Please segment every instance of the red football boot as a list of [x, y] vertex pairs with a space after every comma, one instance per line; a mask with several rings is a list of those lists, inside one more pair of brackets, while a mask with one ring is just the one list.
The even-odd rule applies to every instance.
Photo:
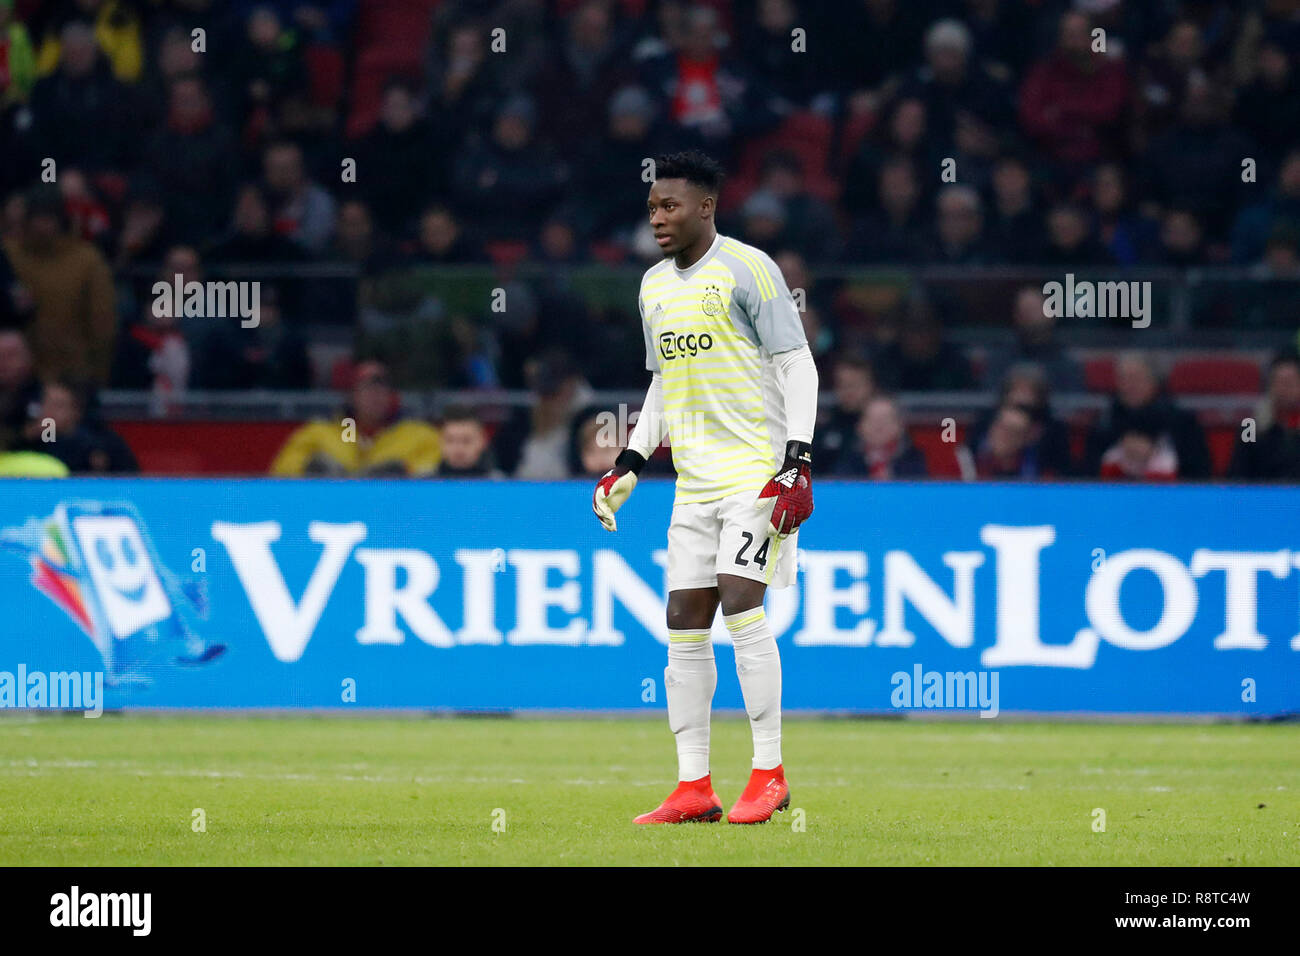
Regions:
[[752, 770], [750, 779], [744, 791], [727, 816], [729, 824], [755, 824], [767, 822], [776, 811], [783, 811], [789, 806], [790, 800], [789, 788], [784, 778], [783, 765], [767, 770]]
[[720, 800], [712, 788], [710, 774], [694, 781], [681, 781], [669, 797], [657, 809], [634, 818], [635, 824], [674, 824], [690, 822], [716, 822], [720, 820], [723, 812]]

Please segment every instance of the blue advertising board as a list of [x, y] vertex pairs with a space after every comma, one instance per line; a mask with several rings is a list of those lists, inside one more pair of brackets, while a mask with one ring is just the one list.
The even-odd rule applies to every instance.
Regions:
[[[0, 480], [0, 708], [42, 704], [17, 675], [102, 674], [107, 708], [416, 708], [462, 710], [659, 710], [666, 657], [664, 553], [672, 483], [644, 480], [619, 515], [619, 532], [607, 534], [592, 515], [587, 483], [155, 479]], [[972, 675], [997, 690], [990, 712], [1177, 713], [1268, 716], [1300, 712], [1300, 493], [1277, 487], [819, 482], [814, 515], [801, 532], [798, 583], [768, 595], [768, 617], [782, 653], [786, 710], [878, 712], [976, 704], [951, 698]], [[742, 708], [724, 626], [715, 624], [719, 678], [715, 707]]]

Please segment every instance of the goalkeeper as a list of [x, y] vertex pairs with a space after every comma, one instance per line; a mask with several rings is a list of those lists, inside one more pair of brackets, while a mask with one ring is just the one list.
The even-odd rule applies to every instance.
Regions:
[[616, 530], [615, 513], [635, 487], [639, 470], [667, 434], [678, 479], [668, 535], [668, 662], [665, 677], [668, 716], [678, 753], [678, 786], [660, 807], [635, 819], [638, 824], [720, 820], [723, 808], [711, 785], [709, 759], [710, 710], [717, 677], [710, 632], [719, 605], [734, 646], [737, 671], [752, 732], [754, 751], [750, 782], [727, 816], [732, 823], [761, 823], [790, 804], [781, 755], [781, 664], [763, 605], [766, 588], [789, 586], [795, 576], [798, 526], [812, 514], [811, 445], [816, 414], [818, 377], [797, 309], [779, 269], [763, 251], [717, 233], [714, 218], [722, 171], [709, 157], [693, 152], [659, 158], [648, 200], [649, 221], [665, 258], [644, 274], [638, 298], [652, 383], [629, 444], [594, 490], [593, 509], [607, 530]]

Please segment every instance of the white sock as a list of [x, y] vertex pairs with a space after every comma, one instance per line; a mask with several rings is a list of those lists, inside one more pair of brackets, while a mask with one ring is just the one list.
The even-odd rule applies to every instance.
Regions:
[[781, 764], [781, 699], [782, 677], [778, 647], [766, 619], [764, 608], [761, 606], [723, 617], [733, 640], [737, 671], [752, 731], [754, 750], [753, 769], [773, 769]]
[[711, 704], [717, 681], [716, 667], [709, 629], [669, 630], [668, 666], [665, 670], [665, 687], [670, 728], [676, 739], [680, 781], [694, 781], [709, 774], [709, 747]]

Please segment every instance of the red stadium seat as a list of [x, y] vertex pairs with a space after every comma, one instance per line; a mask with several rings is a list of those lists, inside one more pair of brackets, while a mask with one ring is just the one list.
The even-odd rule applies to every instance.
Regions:
[[838, 196], [839, 184], [828, 172], [828, 162], [834, 130], [829, 119], [810, 110], [789, 115], [776, 130], [744, 146], [735, 176], [729, 177], [729, 188], [724, 191], [720, 204], [725, 211], [735, 211], [758, 184], [762, 162], [771, 151], [790, 150], [800, 158], [807, 190], [812, 195], [827, 201], [834, 201]]
[[527, 242], [522, 240], [499, 240], [485, 243], [485, 251], [494, 264], [506, 267], [514, 266], [525, 259], [529, 252], [529, 246]]
[[1228, 469], [1233, 452], [1240, 437], [1240, 430], [1236, 425], [1205, 428], [1207, 442], [1212, 462], [1212, 473], [1216, 476], [1224, 476]]
[[604, 265], [619, 265], [627, 260], [627, 250], [622, 244], [610, 241], [600, 241], [592, 243], [589, 250], [593, 258], [598, 262]]
[[926, 460], [929, 477], [954, 479], [962, 477], [956, 455], [956, 449], [965, 438], [967, 430], [965, 426], [959, 425], [957, 429], [956, 442], [945, 442], [941, 431], [932, 425], [909, 425], [908, 431], [913, 444], [922, 452]]
[[1171, 370], [1168, 382], [1169, 391], [1174, 394], [1256, 394], [1260, 388], [1260, 368], [1254, 360], [1241, 358], [1193, 358], [1178, 361]]

